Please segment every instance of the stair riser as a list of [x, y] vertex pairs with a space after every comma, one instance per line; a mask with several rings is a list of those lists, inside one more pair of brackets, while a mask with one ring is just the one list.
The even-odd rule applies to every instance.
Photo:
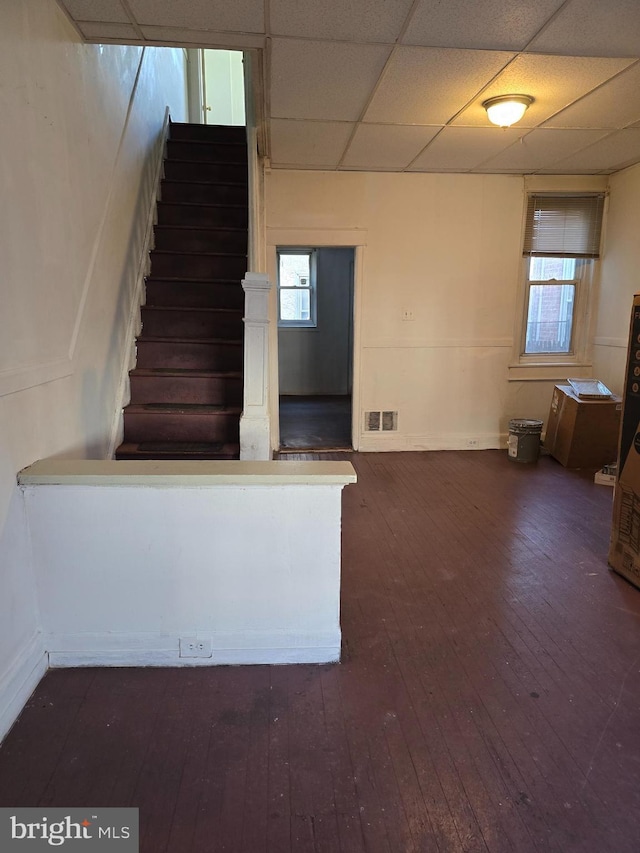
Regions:
[[140, 452], [124, 452], [117, 450], [115, 459], [120, 460], [140, 460], [144, 459], [159, 460], [208, 460], [239, 459], [239, 452], [228, 451], [214, 454], [204, 453], [162, 453]]
[[239, 406], [242, 402], [242, 379], [233, 377], [189, 377], [139, 376], [131, 375], [130, 380], [131, 404], [163, 403]]
[[124, 422], [125, 434], [128, 442], [157, 441], [176, 441], [237, 442], [239, 435], [239, 419], [237, 415], [219, 414], [180, 414], [151, 412], [147, 413], [131, 413], [124, 410]]
[[239, 144], [246, 143], [246, 130], [244, 126], [219, 126], [199, 124], [194, 124], [186, 125], [173, 122], [170, 126], [169, 138], [173, 140], [178, 139], [189, 140], [208, 141], [218, 143], [234, 143]]
[[174, 204], [159, 202], [157, 208], [159, 225], [174, 225], [212, 227], [218, 226], [236, 228], [248, 228], [248, 213], [246, 207], [231, 207], [184, 204]]
[[168, 342], [146, 341], [141, 337], [137, 343], [137, 366], [141, 368], [163, 368], [198, 369], [216, 371], [238, 371], [242, 369], [243, 357], [243, 346], [233, 344], [215, 344], [191, 342]]
[[244, 292], [240, 283], [191, 282], [186, 281], [182, 282], [156, 281], [149, 279], [146, 283], [146, 305], [204, 308], [210, 307], [217, 308], [233, 308], [242, 309], [244, 305]]
[[247, 231], [219, 230], [211, 229], [173, 228], [156, 226], [154, 230], [154, 241], [156, 249], [165, 251], [186, 252], [227, 252], [247, 255]]
[[198, 142], [175, 140], [169, 140], [167, 144], [166, 155], [169, 160], [200, 162], [229, 163], [243, 165], [245, 177], [247, 169], [247, 152], [246, 145], [202, 141]]
[[160, 253], [156, 251], [150, 252], [151, 260], [151, 276], [162, 277], [192, 279], [224, 279], [239, 280], [243, 279], [247, 270], [247, 261], [246, 256], [240, 255], [225, 256], [172, 253]]
[[206, 339], [211, 338], [242, 339], [244, 326], [241, 313], [228, 314], [224, 312], [158, 310], [150, 307], [142, 307], [142, 337], [165, 337]]
[[168, 180], [203, 182], [211, 182], [216, 183], [221, 181], [242, 184], [247, 182], [247, 166], [243, 165], [224, 163], [220, 164], [173, 161], [167, 160], [164, 164], [164, 177]]
[[161, 200], [165, 202], [188, 202], [198, 204], [224, 204], [247, 205], [248, 199], [247, 187], [243, 185], [235, 185], [173, 181], [163, 180], [161, 184], [160, 195]]

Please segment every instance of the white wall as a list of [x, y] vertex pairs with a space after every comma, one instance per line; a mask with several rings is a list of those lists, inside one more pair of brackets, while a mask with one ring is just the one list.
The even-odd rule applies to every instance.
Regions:
[[317, 325], [313, 327], [280, 327], [278, 331], [279, 389], [281, 395], [346, 395], [351, 393], [352, 303], [354, 253], [352, 249], [323, 247], [317, 250], [317, 273], [316, 277], [317, 297]]
[[594, 374], [616, 393], [622, 393], [625, 373], [625, 361], [633, 294], [640, 292], [640, 241], [638, 237], [638, 224], [640, 220], [640, 166], [634, 166], [611, 177], [608, 215], [607, 219], [605, 251], [601, 264], [601, 280], [594, 353]]
[[[16, 495], [16, 473], [34, 460], [52, 455], [104, 457], [109, 445], [126, 351], [125, 338], [134, 300], [146, 212], [153, 193], [151, 164], [168, 104], [175, 120], [185, 120], [184, 52], [113, 46], [84, 45], [53, 0], [23, 0], [2, 5], [0, 33], [0, 71], [2, 106], [0, 137], [0, 168], [3, 204], [0, 208], [0, 255], [2, 262], [0, 328], [0, 737], [13, 705], [16, 666], [33, 688], [40, 663], [39, 620], [23, 521]], [[34, 652], [28, 660], [23, 659], [27, 648]]]
[[[354, 377], [354, 394], [359, 387], [358, 422], [363, 425], [363, 411], [398, 410], [398, 432], [359, 434], [360, 450], [434, 449], [502, 446], [510, 417], [547, 418], [554, 381], [508, 381], [508, 366], [511, 361], [518, 289], [521, 285], [521, 235], [525, 184], [521, 176], [423, 174], [334, 173], [277, 170], [266, 176], [268, 237], [287, 230], [312, 244], [316, 233], [319, 245], [342, 230], [359, 229], [363, 232], [356, 301], [356, 362], [360, 370]], [[412, 311], [414, 320], [402, 321], [403, 311]], [[273, 248], [271, 275], [275, 273]]]
[[[341, 488], [356, 478], [350, 464], [307, 463], [311, 476], [290, 463], [268, 462], [251, 467], [251, 463], [182, 465], [183, 474], [171, 474], [158, 484], [163, 469], [180, 470], [180, 464], [143, 463], [136, 467], [154, 474], [136, 485], [121, 485], [123, 463], [117, 463], [116, 482], [109, 484], [109, 463], [92, 485], [73, 485], [73, 475], [48, 485], [24, 486], [46, 647], [52, 665], [213, 665], [221, 663], [283, 663], [336, 661], [340, 654], [340, 542]], [[203, 658], [179, 657], [179, 638], [210, 641], [213, 654]], [[217, 478], [206, 473], [211, 469], [224, 472]]]

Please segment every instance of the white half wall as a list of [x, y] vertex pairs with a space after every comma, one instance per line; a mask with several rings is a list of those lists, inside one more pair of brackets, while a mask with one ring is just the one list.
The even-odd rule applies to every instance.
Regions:
[[638, 223], [640, 219], [640, 166], [634, 166], [610, 177], [610, 189], [606, 231], [606, 248], [601, 264], [601, 279], [596, 331], [594, 342], [594, 375], [603, 381], [614, 393], [621, 394], [624, 386], [626, 355], [632, 304], [634, 294], [640, 292], [640, 242], [638, 238]]
[[[511, 417], [547, 418], [553, 386], [564, 374], [542, 381], [509, 381], [508, 365], [512, 359], [518, 291], [522, 286], [521, 244], [525, 188], [522, 176], [486, 175], [350, 173], [272, 170], [266, 177], [267, 240], [270, 248], [270, 275], [275, 276], [275, 250], [280, 234], [287, 232], [290, 245], [346, 245], [333, 236], [358, 230], [364, 235], [359, 243], [355, 301], [356, 311], [354, 398], [359, 404], [353, 416], [360, 429], [357, 444], [360, 450], [400, 450], [494, 448], [504, 446]], [[364, 411], [398, 411], [398, 430], [384, 433], [364, 431]], [[297, 232], [301, 243], [290, 243]], [[277, 314], [274, 294], [272, 319]]]
[[[238, 462], [224, 463], [92, 463], [44, 461], [25, 471], [22, 476], [46, 646], [51, 666], [110, 665], [114, 666], [324, 662], [339, 660], [341, 489], [356, 478], [350, 463]], [[180, 657], [179, 639], [210, 643], [210, 654], [203, 657]]]
[[175, 120], [185, 120], [184, 51], [125, 46], [84, 44], [53, 0], [23, 0], [2, 5], [0, 36], [0, 78], [2, 82], [0, 253], [2, 260], [0, 328], [0, 735], [6, 729], [41, 675], [40, 625], [27, 534], [15, 477], [18, 471], [37, 459], [53, 455], [76, 457], [107, 455], [122, 381], [129, 354], [127, 337], [136, 303], [147, 212], [155, 191], [152, 176], [167, 105]]

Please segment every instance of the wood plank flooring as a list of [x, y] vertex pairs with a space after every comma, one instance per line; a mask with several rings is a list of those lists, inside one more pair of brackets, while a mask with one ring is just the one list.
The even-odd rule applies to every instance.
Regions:
[[[47, 674], [0, 750], [0, 805], [134, 805], [140, 808], [143, 853], [289, 853], [549, 853], [636, 853], [640, 848], [640, 593], [606, 566], [612, 491], [543, 457], [535, 467], [511, 462], [503, 451], [349, 455], [358, 471], [359, 484], [345, 488], [343, 525], [342, 664], [326, 666], [57, 670]], [[311, 458], [346, 458], [323, 454]]]
[[304, 450], [333, 449], [350, 450], [352, 446], [351, 431], [351, 396], [300, 396], [282, 395], [279, 402], [280, 422], [280, 438], [281, 450], [285, 452]]

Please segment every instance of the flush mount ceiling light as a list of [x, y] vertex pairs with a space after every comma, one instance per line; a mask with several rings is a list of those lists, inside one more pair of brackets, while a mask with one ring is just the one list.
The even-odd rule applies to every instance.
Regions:
[[535, 99], [531, 96], [517, 94], [519, 95], [504, 95], [491, 98], [483, 102], [482, 105], [486, 110], [490, 121], [494, 124], [501, 127], [508, 127], [517, 122], [522, 118], [526, 110]]

